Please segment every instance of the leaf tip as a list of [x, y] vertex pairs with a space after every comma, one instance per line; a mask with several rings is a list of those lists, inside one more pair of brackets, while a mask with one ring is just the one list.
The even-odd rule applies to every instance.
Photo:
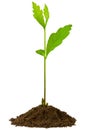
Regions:
[[32, 8], [35, 4], [35, 2], [32, 2]]
[[71, 28], [72, 28], [72, 24], [67, 25]]

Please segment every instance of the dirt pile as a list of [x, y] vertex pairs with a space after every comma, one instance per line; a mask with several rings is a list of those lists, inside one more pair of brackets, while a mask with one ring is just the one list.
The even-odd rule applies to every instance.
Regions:
[[18, 116], [16, 117], [18, 118], [11, 118], [10, 120], [12, 125], [20, 126], [33, 127], [42, 127], [46, 128], [55, 127], [65, 127], [75, 125], [76, 119], [68, 115], [67, 113], [60, 110], [52, 106], [44, 106], [40, 105], [38, 106], [33, 108], [27, 112]]

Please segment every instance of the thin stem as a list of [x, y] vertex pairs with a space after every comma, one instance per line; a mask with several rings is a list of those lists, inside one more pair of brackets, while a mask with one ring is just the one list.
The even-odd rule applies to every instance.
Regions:
[[46, 105], [46, 28], [44, 28], [44, 48], [45, 52], [44, 61], [44, 105]]

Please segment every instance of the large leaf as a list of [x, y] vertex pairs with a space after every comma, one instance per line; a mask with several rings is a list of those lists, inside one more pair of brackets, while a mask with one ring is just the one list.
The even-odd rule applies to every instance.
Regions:
[[45, 55], [45, 51], [41, 49], [40, 49], [36, 51], [36, 53], [41, 55], [44, 56]]
[[49, 38], [47, 45], [47, 55], [58, 46], [62, 43], [65, 38], [69, 35], [72, 25], [67, 25], [63, 27], [58, 29], [59, 30], [55, 33], [52, 33]]
[[45, 3], [44, 10], [44, 15], [46, 24], [47, 24], [49, 17], [49, 11], [47, 5]]
[[43, 10], [41, 10], [39, 5], [38, 5], [34, 2], [32, 2], [33, 11], [33, 15], [35, 19], [39, 22], [39, 24], [43, 26], [43, 28], [45, 28], [45, 24], [44, 19]]

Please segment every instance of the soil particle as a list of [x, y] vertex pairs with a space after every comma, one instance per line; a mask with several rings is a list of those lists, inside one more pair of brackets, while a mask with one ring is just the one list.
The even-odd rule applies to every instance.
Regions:
[[34, 127], [41, 127], [45, 128], [56, 127], [65, 127], [75, 125], [76, 119], [68, 115], [67, 113], [60, 110], [52, 106], [44, 106], [40, 105], [38, 106], [33, 108], [27, 112], [18, 116], [15, 118], [11, 118], [10, 120], [12, 125], [19, 126]]

